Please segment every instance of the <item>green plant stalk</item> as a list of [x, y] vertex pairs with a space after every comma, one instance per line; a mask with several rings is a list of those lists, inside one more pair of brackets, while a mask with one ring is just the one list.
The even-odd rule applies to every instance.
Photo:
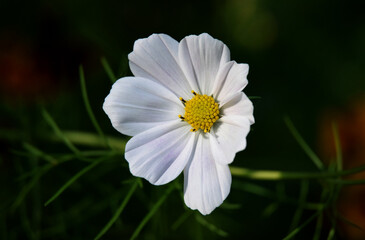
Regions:
[[101, 63], [105, 71], [109, 78], [112, 83], [115, 83], [116, 79], [116, 77], [111, 68], [107, 60], [103, 57], [102, 59], [101, 57]]
[[294, 214], [290, 228], [291, 231], [297, 228], [300, 222], [301, 218], [303, 214], [304, 208], [305, 203], [306, 205], [306, 200], [308, 193], [309, 188], [309, 184], [308, 180], [302, 180], [301, 183], [300, 192], [298, 202], [298, 206]]
[[334, 238], [335, 232], [335, 228], [331, 228], [331, 230], [330, 230], [328, 235], [327, 240], [332, 240]]
[[186, 211], [172, 224], [171, 229], [175, 231], [179, 228], [181, 224], [185, 222], [193, 213], [193, 211]]
[[[343, 176], [349, 175], [365, 171], [365, 165], [361, 165], [361, 166], [354, 168], [346, 170], [335, 172], [320, 171], [314, 172], [292, 172], [286, 171], [264, 170], [256, 170], [245, 168], [240, 167], [230, 166], [231, 173], [233, 176], [251, 179], [260, 180], [276, 181], [280, 180], [305, 179], [326, 179], [337, 178]], [[93, 133], [83, 132], [63, 131], [64, 136], [71, 142], [75, 144], [102, 147], [102, 139], [97, 135]], [[111, 147], [120, 151], [124, 152], [127, 140], [113, 137], [106, 137]], [[60, 141], [60, 139], [54, 136], [51, 140]], [[341, 183], [341, 180], [335, 183]], [[347, 181], [343, 181], [345, 185]]]
[[79, 66], [80, 81], [83, 99], [85, 106], [86, 109], [91, 121], [95, 128], [97, 132], [103, 140], [103, 141], [107, 146], [108, 144], [108, 142], [97, 121], [91, 107], [88, 96], [86, 86], [85, 77], [82, 65]]
[[40, 178], [49, 170], [54, 166], [53, 164], [49, 164], [39, 170], [27, 184], [22, 188], [17, 197], [11, 206], [11, 211], [15, 211], [17, 207], [21, 204], [26, 196], [34, 187]]
[[64, 134], [60, 129], [54, 120], [48, 112], [44, 109], [42, 109], [42, 114], [47, 123], [50, 125], [56, 135], [57, 136], [61, 139], [62, 139], [64, 143], [68, 146], [71, 151], [72, 151], [77, 155], [81, 154], [80, 153], [80, 152], [74, 145]]
[[121, 204], [113, 216], [100, 232], [98, 234], [94, 239], [97, 240], [101, 238], [110, 228], [119, 217], [125, 207], [129, 201], [131, 197], [137, 188], [139, 184], [140, 179], [138, 178], [133, 184], [129, 191], [125, 197]]
[[201, 224], [201, 225], [205, 227], [212, 232], [222, 237], [228, 237], [228, 233], [225, 231], [219, 228], [213, 224], [207, 221], [203, 216], [199, 214], [195, 214], [195, 218], [197, 222]]
[[146, 224], [149, 221], [159, 208], [164, 202], [168, 196], [176, 187], [176, 185], [174, 184], [170, 184], [169, 188], [166, 191], [162, 196], [156, 203], [144, 218], [138, 226], [132, 235], [130, 239], [131, 240], [136, 239], [138, 236], [140, 232]]
[[320, 213], [317, 219], [315, 229], [313, 240], [319, 240], [320, 238], [323, 222], [323, 213]]
[[285, 237], [284, 236], [283, 240], [287, 240], [291, 239], [300, 231], [312, 221], [319, 215], [320, 215], [322, 210], [320, 210], [318, 211], [310, 217], [301, 225], [295, 229], [289, 234]]
[[75, 175], [62, 186], [49, 200], [48, 199], [44, 205], [45, 206], [49, 205], [52, 202], [62, 193], [72, 184], [79, 178], [87, 172], [93, 168], [97, 165], [102, 161], [105, 159], [101, 159], [99, 160], [94, 162], [90, 164], [86, 167], [84, 168]]
[[284, 121], [286, 124], [291, 133], [298, 143], [308, 156], [313, 162], [320, 170], [324, 169], [324, 166], [322, 162], [319, 158], [312, 150], [308, 145], [303, 138], [299, 133], [292, 122], [288, 116], [284, 117]]
[[[234, 176], [258, 180], [277, 180], [310, 179], [316, 179], [335, 178], [339, 177], [353, 174], [365, 171], [365, 165], [361, 165], [361, 166], [354, 168], [342, 171], [336, 172], [292, 172], [284, 171], [262, 170], [254, 170], [245, 168], [230, 166], [231, 174]], [[344, 183], [347, 181], [343, 181]], [[337, 182], [340, 183], [341, 181]]]
[[[63, 131], [63, 135], [70, 141], [74, 144], [79, 145], [81, 145], [93, 147], [105, 147], [105, 146], [101, 137], [96, 134], [90, 132], [68, 131]], [[117, 150], [121, 152], [124, 152], [127, 140], [119, 138], [111, 137], [106, 137], [110, 147], [115, 150]], [[54, 135], [52, 135], [47, 137], [52, 139], [51, 140], [55, 141], [59, 141], [61, 140], [58, 136]]]
[[[287, 171], [265, 170], [257, 170], [233, 166], [230, 166], [231, 173], [233, 176], [250, 179], [258, 180], [271, 181], [289, 180], [298, 179], [296, 180], [305, 179], [328, 179], [328, 181], [333, 181], [338, 184], [350, 185], [351, 184], [363, 184], [364, 180], [353, 181], [347, 180], [337, 180], [335, 181], [332, 179], [365, 171], [365, 164], [358, 167], [346, 170], [335, 172], [329, 172], [324, 170], [313, 172], [299, 172]], [[77, 145], [85, 145], [91, 147], [105, 147], [99, 135], [89, 132], [67, 131], [63, 131], [62, 133], [51, 134], [46, 136], [41, 136], [41, 138], [57, 142], [66, 142], [72, 146]], [[112, 149], [119, 151], [124, 154], [125, 147], [127, 140], [115, 137], [111, 137], [107, 136], [108, 141]], [[13, 140], [17, 140], [16, 138], [18, 131], [7, 131], [1, 128], [0, 133], [0, 138], [7, 138], [9, 135]], [[79, 150], [76, 154], [80, 154]]]
[[58, 164], [58, 161], [51, 156], [43, 152], [34, 146], [30, 144], [25, 142], [24, 144], [23, 142], [23, 147], [29, 152], [42, 159], [46, 160], [46, 161], [55, 165]]

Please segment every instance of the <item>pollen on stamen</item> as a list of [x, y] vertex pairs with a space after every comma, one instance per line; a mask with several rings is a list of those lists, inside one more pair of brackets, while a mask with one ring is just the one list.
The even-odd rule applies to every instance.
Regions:
[[192, 127], [191, 132], [195, 132], [200, 129], [205, 133], [209, 132], [214, 123], [219, 119], [219, 105], [215, 101], [212, 96], [203, 95], [199, 94], [192, 90], [192, 94], [194, 95], [190, 100], [186, 101], [182, 97], [178, 98], [183, 102], [185, 107], [185, 111], [184, 116], [181, 115], [177, 116], [184, 121], [188, 122]]

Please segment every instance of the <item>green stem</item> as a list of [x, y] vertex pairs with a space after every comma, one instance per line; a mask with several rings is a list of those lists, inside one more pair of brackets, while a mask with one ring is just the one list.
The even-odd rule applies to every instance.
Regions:
[[296, 139], [298, 143], [304, 151], [313, 162], [318, 168], [318, 169], [323, 170], [324, 168], [324, 166], [322, 162], [319, 158], [312, 150], [299, 133], [292, 122], [288, 116], [284, 117], [284, 121], [295, 139]]
[[114, 83], [116, 82], [116, 77], [111, 68], [109, 64], [106, 59], [107, 58], [102, 57], [104, 58], [101, 58], [101, 62], [104, 68], [104, 69], [108, 76], [111, 82]]
[[[365, 171], [365, 165], [363, 165], [358, 167], [347, 170], [335, 172], [328, 172], [324, 171], [318, 172], [292, 172], [269, 170], [254, 170], [240, 167], [230, 166], [231, 172], [233, 176], [251, 179], [262, 180], [271, 180], [275, 181], [279, 180], [296, 179], [311, 179], [330, 178], [334, 178], [353, 174]], [[98, 135], [92, 133], [64, 131], [64, 135], [72, 142], [76, 144], [88, 145], [93, 146], [100, 146], [101, 141], [102, 141]], [[107, 137], [109, 142], [113, 149], [118, 149], [124, 152], [125, 145], [127, 141], [124, 139], [109, 137]]]
[[107, 146], [108, 146], [108, 142], [104, 134], [101, 129], [99, 124], [97, 121], [90, 104], [87, 92], [86, 86], [85, 77], [82, 65], [79, 66], [80, 81], [83, 99], [84, 101], [85, 107], [89, 116], [91, 121], [99, 135], [105, 144]]
[[[327, 179], [336, 178], [353, 174], [365, 171], [365, 164], [355, 168], [334, 172], [321, 171], [311, 172], [291, 172], [287, 171], [265, 170], [256, 170], [245, 168], [240, 167], [230, 166], [231, 172], [233, 176], [250, 179], [261, 180], [269, 180], [274, 181], [283, 180], [298, 179], [296, 180], [305, 179]], [[43, 136], [43, 138], [53, 141], [62, 141], [65, 137], [69, 143], [77, 145], [86, 145], [92, 147], [105, 147], [101, 138], [101, 137], [94, 133], [87, 132], [69, 131], [63, 131], [62, 137], [58, 135]], [[109, 143], [112, 148], [119, 151], [124, 152], [125, 146], [128, 139], [124, 139], [112, 137], [106, 137]], [[6, 138], [10, 135], [13, 136], [17, 136], [18, 131], [8, 131], [0, 128], [0, 139]], [[356, 182], [355, 184], [360, 184], [360, 182]], [[346, 183], [351, 184], [352, 182]]]
[[361, 165], [361, 166], [347, 170], [336, 172], [287, 172], [283, 171], [263, 170], [254, 170], [250, 169], [231, 166], [230, 167], [232, 175], [234, 176], [252, 179], [261, 180], [274, 180], [305, 179], [334, 178], [353, 174], [365, 171], [365, 165]]
[[[63, 133], [67, 138], [69, 141], [75, 144], [93, 147], [105, 147], [104, 143], [102, 138], [96, 134], [90, 132], [68, 131], [63, 131]], [[117, 138], [113, 137], [105, 137], [107, 140], [109, 144], [112, 149], [117, 150], [123, 152], [127, 141], [126, 139]], [[52, 136], [51, 134], [51, 140], [56, 141], [61, 141], [59, 140], [61, 139], [54, 135]]]
[[131, 237], [130, 240], [133, 240], [137, 238], [140, 232], [146, 224], [153, 216], [164, 202], [168, 196], [172, 191], [172, 190], [176, 188], [176, 185], [171, 183], [169, 187], [162, 196], [154, 205], [147, 215], [144, 218], [138, 226]]
[[121, 204], [113, 216], [100, 232], [98, 234], [95, 238], [95, 240], [97, 240], [101, 238], [111, 227], [114, 224], [121, 214], [123, 210], [127, 204], [137, 188], [139, 184], [140, 179], [138, 178], [133, 184], [129, 191], [125, 197]]

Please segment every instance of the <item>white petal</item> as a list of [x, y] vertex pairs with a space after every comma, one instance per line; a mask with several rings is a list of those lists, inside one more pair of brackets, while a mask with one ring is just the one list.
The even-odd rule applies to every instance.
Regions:
[[250, 125], [254, 123], [253, 111], [253, 107], [252, 103], [243, 92], [239, 92], [224, 100], [227, 102], [222, 102], [220, 110], [223, 116], [214, 124], [210, 133], [217, 138], [211, 138], [213, 154], [217, 161], [223, 164], [230, 164], [234, 159], [236, 153], [245, 149], [246, 147], [246, 138], [250, 130]]
[[230, 61], [222, 66], [219, 71], [215, 80], [213, 89], [212, 94], [219, 102], [224, 101], [228, 98], [237, 93], [242, 91], [247, 84], [248, 83], [247, 78], [249, 68], [248, 64], [238, 64], [234, 61]]
[[214, 82], [219, 69], [222, 66], [230, 60], [230, 52], [226, 45], [220, 41], [213, 38], [208, 34], [204, 33], [198, 36], [192, 35], [185, 38], [179, 43], [179, 57], [180, 65], [184, 72], [194, 91], [203, 94], [211, 95]]
[[151, 128], [161, 124], [178, 119], [178, 115], [184, 113], [184, 108], [179, 99], [170, 91], [161, 85], [151, 80], [138, 77], [124, 77], [126, 78], [119, 79], [113, 86], [109, 94], [104, 101], [103, 108], [109, 117], [115, 129], [124, 134], [132, 136]]
[[182, 97], [186, 99], [190, 99], [192, 89], [185, 77], [178, 63], [178, 42], [167, 35], [163, 34], [154, 34], [149, 37], [144, 39], [140, 39], [135, 42], [133, 50], [128, 56], [130, 62], [129, 63], [132, 73], [137, 77], [143, 77], [151, 79], [162, 84], [172, 91], [178, 97]]
[[184, 171], [184, 199], [186, 204], [189, 208], [198, 210], [205, 215], [210, 213], [223, 202], [230, 192], [231, 180], [231, 174], [228, 165], [222, 165], [216, 162], [213, 157], [209, 137], [211, 135], [199, 134], [194, 154], [191, 161], [188, 164]]
[[249, 120], [250, 124], [254, 124], [253, 109], [253, 105], [250, 99], [242, 92], [239, 92], [234, 95], [233, 94], [230, 98], [226, 98], [220, 105], [220, 110], [222, 115], [227, 116], [236, 115], [245, 117]]
[[190, 126], [178, 120], [176, 122], [160, 126], [153, 128], [135, 136], [127, 143], [126, 148], [125, 157], [128, 162], [131, 173], [135, 176], [146, 178], [151, 183], [157, 185], [161, 185], [169, 182], [176, 178], [182, 171], [185, 167], [189, 159], [195, 144], [195, 134], [190, 133]]
[[242, 116], [234, 115], [229, 116], [224, 116], [217, 121], [211, 130], [211, 134], [212, 136], [210, 142], [211, 142], [212, 150], [213, 155], [217, 162], [221, 164], [230, 164], [234, 159], [236, 153], [245, 149], [246, 145], [246, 137], [249, 132], [250, 128], [250, 123], [248, 118]]

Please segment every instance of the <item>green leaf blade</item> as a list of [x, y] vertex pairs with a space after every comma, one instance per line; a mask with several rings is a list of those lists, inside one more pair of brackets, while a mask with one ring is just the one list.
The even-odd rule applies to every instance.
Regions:
[[286, 124], [291, 133], [301, 147], [304, 151], [317, 167], [318, 169], [323, 170], [324, 168], [323, 162], [319, 159], [319, 158], [309, 146], [305, 141], [301, 135], [299, 133], [295, 127], [293, 123], [290, 119], [288, 116], [284, 117], [284, 121]]
[[100, 232], [97, 235], [94, 239], [97, 240], [101, 238], [112, 226], [117, 220], [121, 214], [125, 207], [129, 201], [131, 197], [139, 185], [139, 183], [140, 179], [137, 179], [133, 184], [126, 196], [117, 210], [113, 216]]
[[132, 235], [130, 239], [133, 240], [137, 238], [140, 232], [146, 224], [149, 221], [159, 208], [164, 202], [169, 194], [171, 193], [174, 188], [175, 190], [175, 185], [171, 183], [169, 187], [162, 196], [156, 203], [144, 218], [138, 226]]
[[101, 62], [103, 67], [109, 78], [112, 83], [115, 83], [116, 81], [116, 77], [111, 68], [109, 64], [106, 59], [107, 58], [102, 57], [104, 58], [101, 58]]
[[63, 185], [51, 198], [49, 198], [44, 205], [44, 206], [48, 206], [51, 203], [60, 195], [71, 185], [79, 178], [86, 173], [96, 166], [102, 161], [100, 160], [98, 161], [93, 162], [95, 163], [90, 164], [86, 167], [84, 168], [76, 174]]
[[102, 139], [105, 145], [108, 145], [108, 142], [98, 122], [97, 121], [90, 104], [87, 92], [85, 78], [83, 68], [80, 64], [79, 68], [80, 80], [81, 88], [83, 99], [87, 112], [92, 123], [95, 129]]

